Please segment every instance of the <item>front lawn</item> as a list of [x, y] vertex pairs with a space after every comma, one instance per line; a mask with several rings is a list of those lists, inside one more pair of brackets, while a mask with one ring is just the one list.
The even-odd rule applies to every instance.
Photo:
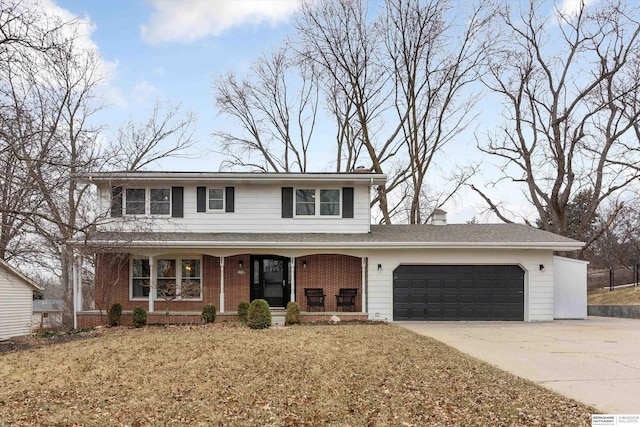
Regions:
[[481, 426], [548, 425], [590, 425], [591, 408], [489, 366], [438, 342], [392, 325], [372, 325], [302, 326], [256, 331], [234, 326], [150, 327], [139, 329], [116, 328], [102, 331], [98, 337], [35, 349], [0, 354], [0, 425], [112, 425], [317, 426], [416, 426], [439, 425]]
[[601, 288], [589, 290], [588, 295], [588, 305], [640, 305], [640, 286], [636, 287], [620, 288], [611, 291], [608, 289], [601, 289]]

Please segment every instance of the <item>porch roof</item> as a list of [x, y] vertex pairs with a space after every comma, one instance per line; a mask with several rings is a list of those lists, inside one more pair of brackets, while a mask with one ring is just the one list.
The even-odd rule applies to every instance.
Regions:
[[406, 248], [489, 248], [544, 249], [560, 251], [579, 250], [585, 243], [521, 224], [464, 224], [426, 225], [372, 225], [370, 233], [223, 233], [167, 232], [97, 232], [86, 241], [74, 241], [74, 246], [110, 247], [115, 245], [130, 248], [157, 247], [196, 248], [261, 248], [274, 247], [294, 249], [301, 248], [399, 249]]

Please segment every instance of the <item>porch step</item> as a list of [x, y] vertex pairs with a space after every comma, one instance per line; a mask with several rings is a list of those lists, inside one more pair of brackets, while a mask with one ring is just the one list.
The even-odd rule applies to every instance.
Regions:
[[272, 322], [271, 325], [274, 326], [285, 326], [286, 310], [280, 309], [271, 309], [271, 318]]

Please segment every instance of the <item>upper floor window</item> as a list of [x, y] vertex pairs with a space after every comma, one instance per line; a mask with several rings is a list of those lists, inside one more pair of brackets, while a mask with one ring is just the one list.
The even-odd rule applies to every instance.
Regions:
[[[130, 188], [125, 190], [125, 213], [128, 215], [143, 215], [147, 214], [154, 215], [171, 215], [171, 188], [138, 189]], [[150, 202], [147, 204], [147, 199]]]
[[126, 202], [125, 204], [126, 214], [131, 215], [144, 215], [146, 206], [146, 189], [138, 189], [130, 188], [126, 190]]
[[162, 189], [150, 189], [150, 215], [169, 215], [171, 211], [171, 191], [167, 188]]
[[326, 190], [320, 190], [320, 215], [333, 216], [340, 215], [340, 190], [334, 189], [328, 189]]
[[318, 211], [321, 216], [340, 216], [340, 189], [296, 189], [295, 194], [295, 210], [296, 216], [316, 216]]
[[208, 211], [224, 211], [224, 200], [225, 188], [208, 188]]
[[296, 189], [296, 215], [315, 215], [315, 189]]

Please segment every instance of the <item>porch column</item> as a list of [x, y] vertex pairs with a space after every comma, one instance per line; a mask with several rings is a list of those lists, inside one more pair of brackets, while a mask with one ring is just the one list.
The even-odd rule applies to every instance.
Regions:
[[224, 262], [224, 257], [220, 257], [220, 306], [219, 311], [220, 313], [224, 313]]
[[367, 305], [366, 282], [366, 275], [368, 259], [366, 257], [362, 257], [361, 259], [362, 273], [361, 272], [362, 278], [362, 313], [367, 312]]
[[155, 295], [157, 287], [157, 272], [155, 266], [155, 256], [150, 255], [148, 260], [149, 264], [150, 272], [150, 277], [148, 303], [148, 312], [151, 313], [155, 311], [154, 306]]
[[291, 286], [290, 301], [296, 301], [295, 298], [296, 294], [295, 287], [296, 287], [295, 280], [295, 269], [296, 257], [292, 257], [290, 258], [291, 268]]
[[[73, 298], [72, 300], [73, 304], [73, 315], [74, 329], [78, 329], [77, 316], [78, 309], [77, 304], [78, 300], [77, 293], [77, 265], [75, 261], [71, 265], [72, 282]], [[42, 313], [41, 316], [42, 318]]]
[[82, 265], [83, 259], [81, 255], [79, 255], [76, 260], [77, 276], [77, 285], [78, 287], [77, 294], [78, 301], [77, 305], [78, 311], [83, 311], [83, 297], [82, 274]]

